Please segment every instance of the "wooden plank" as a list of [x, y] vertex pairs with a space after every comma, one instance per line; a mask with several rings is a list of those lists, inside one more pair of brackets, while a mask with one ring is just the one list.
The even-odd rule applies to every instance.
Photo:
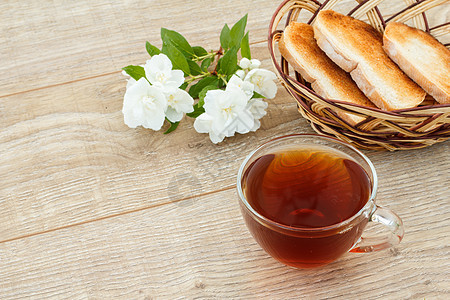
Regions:
[[[218, 145], [211, 144], [206, 134], [197, 134], [192, 127], [192, 120], [182, 124], [178, 130], [169, 135], [142, 129], [129, 129], [123, 124], [121, 106], [125, 83], [120, 73], [3, 98], [0, 104], [2, 130], [0, 134], [0, 181], [2, 185], [0, 196], [0, 241], [15, 239], [101, 218], [212, 192], [235, 184], [235, 177], [240, 161], [257, 145], [273, 137], [287, 134], [313, 131], [297, 112], [296, 104], [281, 86], [277, 98], [270, 103], [267, 116], [262, 119], [262, 128], [255, 133], [233, 137]], [[369, 153], [380, 173], [380, 186], [397, 191], [392, 198], [407, 194], [414, 199], [418, 179], [429, 184], [419, 186], [425, 189], [434, 189], [443, 194], [442, 183], [438, 180], [427, 182], [433, 178], [448, 179], [449, 162], [448, 158], [449, 142], [421, 150], [395, 153], [377, 152]], [[263, 57], [263, 67], [270, 68], [265, 43], [254, 46], [256, 57]], [[432, 168], [435, 175], [430, 178], [425, 174]], [[383, 201], [395, 203], [395, 199], [379, 198]]]
[[232, 189], [197, 198], [193, 201], [174, 203], [39, 235], [0, 244], [0, 293], [3, 299], [166, 299], [184, 298], [231, 299], [241, 298], [286, 299], [359, 299], [372, 298], [395, 299], [447, 299], [450, 295], [450, 280], [447, 275], [450, 271], [448, 192], [445, 188], [438, 191], [425, 189], [411, 197], [392, 188], [380, 193], [384, 197], [395, 196], [395, 206], [404, 219], [407, 232], [404, 241], [395, 249], [369, 254], [346, 254], [338, 261], [319, 269], [307, 270], [296, 270], [282, 265], [271, 258], [257, 245], [248, 232], [240, 215], [236, 192]]
[[[217, 46], [218, 33], [224, 22], [231, 23], [248, 11], [252, 43], [265, 38], [268, 17], [278, 2], [225, 2], [215, 7], [204, 6], [204, 1], [193, 0], [180, 10], [170, 0], [148, 8], [148, 2], [99, 2], [37, 1], [33, 2], [1, 1], [0, 6], [0, 27], [4, 39], [0, 45], [1, 95], [12, 95], [0, 98], [0, 212], [0, 294], [2, 299], [39, 298], [176, 298], [182, 296], [189, 298], [336, 298], [355, 299], [380, 297], [396, 299], [445, 299], [450, 297], [448, 274], [450, 270], [449, 203], [449, 142], [421, 150], [391, 153], [367, 152], [377, 168], [380, 178], [379, 203], [395, 209], [405, 221], [406, 236], [399, 248], [371, 255], [348, 254], [340, 261], [322, 269], [311, 271], [295, 271], [274, 262], [254, 243], [240, 219], [233, 187], [238, 164], [251, 149], [274, 136], [297, 132], [312, 132], [305, 120], [300, 119], [294, 103], [282, 88], [257, 133], [233, 138], [220, 145], [212, 145], [206, 136], [195, 133], [189, 121], [169, 136], [140, 129], [132, 130], [123, 125], [120, 109], [124, 90], [124, 79], [116, 70], [129, 63], [140, 63], [147, 57], [142, 43], [152, 37], [159, 39], [159, 27], [166, 26], [168, 13], [178, 16], [170, 25], [188, 36], [190, 41], [213, 47]], [[257, 43], [256, 57], [264, 59], [263, 66], [270, 68], [265, 43]], [[203, 12], [202, 27], [187, 21], [194, 10]], [[445, 10], [437, 12], [442, 17], [448, 16]]]
[[[225, 23], [232, 24], [248, 12], [248, 28], [250, 32], [250, 42], [254, 43], [266, 40], [270, 18], [281, 1], [228, 1], [207, 5], [201, 0], [179, 2], [174, 0], [151, 3], [144, 1], [114, 1], [102, 0], [95, 3], [86, 0], [76, 1], [45, 1], [30, 1], [18, 3], [14, 1], [1, 1], [0, 6], [0, 27], [3, 39], [0, 45], [0, 74], [0, 97], [21, 92], [97, 76], [114, 72], [129, 64], [138, 64], [148, 58], [143, 44], [148, 40], [160, 47], [160, 27], [167, 27], [178, 31], [188, 38], [190, 43], [212, 49], [218, 48], [220, 30]], [[354, 0], [341, 0], [334, 9], [345, 13], [356, 4]], [[382, 11], [387, 14], [405, 5], [401, 0], [389, 5]], [[445, 20], [446, 16], [445, 11], [437, 10], [434, 14], [438, 20]]]
[[149, 58], [145, 50], [145, 41], [150, 41], [157, 46], [161, 46], [160, 27], [166, 27], [178, 31], [187, 37], [191, 44], [218, 50], [220, 31], [225, 23], [232, 25], [248, 12], [248, 28], [250, 32], [250, 42], [266, 41], [269, 21], [279, 2], [276, 1], [230, 1], [213, 3], [206, 5], [204, 1], [160, 1], [156, 2], [140, 1], [113, 1], [103, 0], [94, 2], [85, 0], [79, 1], [46, 1], [27, 1], [19, 3], [15, 1], [1, 1], [0, 6], [0, 27], [2, 35], [0, 46], [0, 75], [0, 96], [11, 94], [65, 82], [69, 82], [116, 71], [129, 64], [139, 64]]
[[[213, 145], [206, 134], [199, 134], [192, 128], [192, 120], [188, 120], [170, 135], [143, 129], [130, 129], [124, 125], [121, 110], [123, 95], [125, 91], [125, 77], [119, 73], [3, 98], [0, 104], [2, 130], [0, 134], [0, 180], [2, 186], [0, 196], [0, 241], [48, 230], [71, 224], [180, 199], [192, 195], [199, 195], [234, 184], [234, 178], [239, 162], [236, 155], [240, 158], [257, 144], [274, 136], [301, 131], [312, 131], [296, 110], [296, 105], [284, 89], [280, 87], [278, 97], [271, 102], [268, 114], [262, 121], [262, 128], [255, 133], [236, 136], [219, 145]], [[265, 43], [254, 46], [255, 57], [265, 58], [262, 64], [269, 69], [270, 64]], [[188, 187], [188, 191], [177, 188], [198, 181], [202, 182]]]

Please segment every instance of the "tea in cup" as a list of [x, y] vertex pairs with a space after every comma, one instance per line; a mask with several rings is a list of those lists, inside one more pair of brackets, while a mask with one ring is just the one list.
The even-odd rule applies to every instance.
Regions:
[[[373, 165], [365, 155], [351, 145], [330, 137], [315, 135], [303, 135], [299, 134], [277, 138], [264, 144], [248, 155], [239, 169], [237, 187], [242, 214], [249, 230], [255, 239], [267, 253], [284, 264], [298, 268], [311, 268], [327, 264], [337, 259], [346, 252], [368, 252], [384, 249], [399, 243], [403, 236], [403, 227], [401, 219], [390, 210], [376, 205], [374, 201], [377, 188], [377, 176]], [[364, 240], [361, 236], [368, 222], [377, 222], [386, 226], [391, 232], [388, 237], [373, 238], [369, 241]]]

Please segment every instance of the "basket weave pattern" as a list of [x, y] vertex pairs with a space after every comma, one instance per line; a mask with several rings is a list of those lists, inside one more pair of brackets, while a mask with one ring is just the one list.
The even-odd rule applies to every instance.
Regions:
[[[288, 91], [297, 101], [299, 111], [303, 117], [310, 121], [312, 128], [318, 133], [335, 136], [360, 148], [378, 150], [396, 150], [421, 148], [450, 139], [450, 104], [444, 104], [426, 105], [429, 101], [424, 101], [424, 105], [414, 108], [388, 112], [378, 109], [323, 98], [314, 92], [309, 84], [304, 81], [300, 74], [291, 70], [287, 61], [275, 52], [284, 27], [292, 21], [296, 21], [302, 11], [306, 11], [312, 16], [307, 23], [311, 24], [320, 10], [325, 9], [332, 9], [340, 0], [319, 1], [313, 0], [286, 0], [278, 7], [271, 20], [269, 31], [269, 49], [272, 57], [272, 61], [282, 83]], [[378, 31], [383, 32], [387, 23], [412, 21], [414, 26], [427, 32], [437, 38], [450, 36], [450, 22], [429, 28], [426, 12], [432, 8], [449, 2], [446, 0], [404, 0], [406, 7], [388, 17], [383, 16], [378, 6], [384, 0], [358, 0], [348, 15], [360, 19], [365, 18]], [[338, 116], [336, 111], [341, 111], [354, 114], [366, 118], [361, 122], [352, 126]], [[396, 2], [392, 0], [385, 0], [391, 2]]]

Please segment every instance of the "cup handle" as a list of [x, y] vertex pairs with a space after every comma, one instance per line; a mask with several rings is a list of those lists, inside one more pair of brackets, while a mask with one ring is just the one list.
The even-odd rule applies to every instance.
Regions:
[[389, 235], [382, 237], [370, 237], [366, 238], [362, 237], [354, 246], [349, 252], [364, 253], [377, 251], [392, 247], [398, 245], [402, 239], [404, 234], [404, 230], [402, 220], [394, 212], [389, 209], [376, 205], [374, 212], [370, 216], [369, 222], [379, 223], [387, 227], [390, 231]]

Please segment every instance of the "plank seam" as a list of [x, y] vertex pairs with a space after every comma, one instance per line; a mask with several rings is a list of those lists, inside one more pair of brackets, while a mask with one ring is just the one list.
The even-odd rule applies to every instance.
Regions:
[[[20, 91], [8, 94], [0, 95], [0, 99], [27, 93], [42, 90], [49, 88], [52, 88], [65, 85], [83, 81], [102, 77], [120, 73], [122, 71], [120, 70], [116, 71], [113, 71], [106, 73], [96, 75], [88, 77], [75, 79], [70, 81], [62, 82], [50, 85], [39, 87], [27, 90]], [[266, 41], [257, 41], [259, 42], [250, 43], [250, 45], [256, 45], [258, 44], [268, 42]]]
[[232, 185], [224, 188], [200, 194], [193, 195], [182, 198], [177, 200], [173, 200], [143, 207], [114, 214], [109, 215], [79, 222], [62, 226], [57, 227], [43, 231], [26, 234], [19, 236], [7, 239], [0, 241], [0, 245], [1, 244], [39, 235], [53, 232], [86, 224], [104, 220], [126, 215], [147, 210], [150, 209], [163, 206], [169, 204], [177, 203], [199, 197], [202, 197], [230, 190], [236, 188], [236, 185]]

